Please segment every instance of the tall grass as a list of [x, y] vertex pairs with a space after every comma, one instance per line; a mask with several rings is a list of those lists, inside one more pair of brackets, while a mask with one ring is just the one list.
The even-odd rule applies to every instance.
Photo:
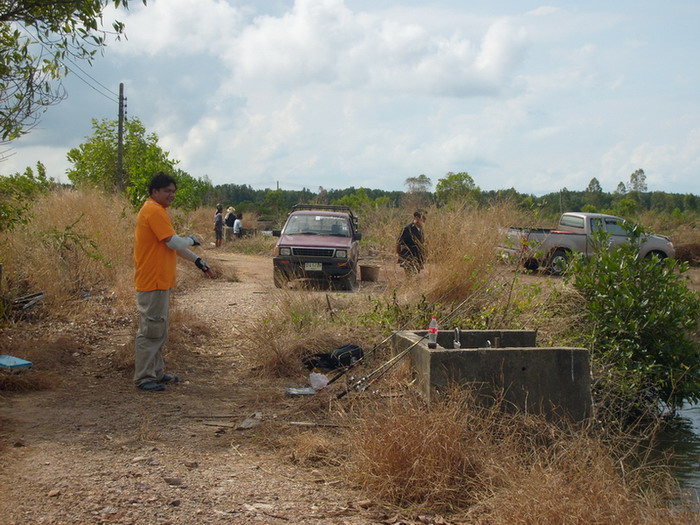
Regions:
[[427, 256], [426, 268], [418, 275], [405, 275], [396, 263], [395, 245], [403, 227], [412, 220], [412, 210], [380, 209], [373, 211], [363, 230], [363, 248], [373, 256], [383, 258], [387, 285], [401, 289], [401, 293], [414, 299], [424, 294], [432, 302], [449, 303], [462, 300], [472, 294], [493, 270], [495, 248], [499, 243], [499, 229], [524, 220], [523, 215], [514, 205], [506, 202], [487, 208], [476, 208], [465, 205], [456, 205], [440, 208], [427, 209], [427, 219], [424, 230]]
[[28, 223], [2, 235], [2, 241], [6, 249], [2, 257], [5, 268], [5, 289], [17, 295], [42, 291], [46, 293], [45, 303], [53, 314], [63, 316], [87, 309], [85, 305], [97, 300], [110, 302], [115, 308], [122, 310], [133, 296], [133, 278], [132, 245], [135, 212], [126, 199], [116, 195], [106, 195], [95, 190], [59, 190], [40, 196], [31, 208], [33, 219]]
[[261, 374], [277, 377], [297, 376], [303, 373], [302, 358], [317, 353], [324, 353], [343, 345], [353, 343], [368, 349], [372, 344], [374, 333], [357, 323], [357, 315], [352, 297], [345, 294], [320, 294], [299, 290], [297, 291], [278, 291], [274, 297], [274, 306], [261, 318], [253, 320], [250, 326], [238, 326], [237, 332], [246, 337], [251, 344], [245, 356]]
[[[453, 391], [446, 399], [429, 407], [409, 396], [387, 401], [364, 399], [356, 421], [343, 441], [348, 442], [346, 472], [350, 480], [374, 498], [400, 507], [412, 514], [431, 512], [450, 512], [464, 517], [464, 522], [490, 524], [610, 524], [663, 523], [670, 519], [673, 523], [698, 523], [691, 512], [669, 510], [661, 497], [655, 497], [647, 489], [649, 476], [640, 469], [621, 469], [619, 454], [583, 430], [564, 430], [536, 417], [505, 413], [497, 407], [485, 408], [474, 405], [470, 393]], [[663, 471], [656, 471], [659, 482], [653, 485], [658, 495], [669, 495], [670, 480]]]

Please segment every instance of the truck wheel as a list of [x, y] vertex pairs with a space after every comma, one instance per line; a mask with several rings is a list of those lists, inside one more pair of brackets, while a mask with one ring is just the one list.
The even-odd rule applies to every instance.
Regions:
[[563, 249], [558, 249], [554, 251], [551, 257], [549, 267], [552, 274], [560, 276], [567, 270], [570, 256], [569, 252]]
[[342, 290], [351, 291], [351, 292], [356, 290], [357, 286], [356, 274], [355, 270], [351, 270], [349, 274], [340, 280], [340, 287]]
[[538, 270], [539, 265], [537, 259], [533, 258], [529, 258], [531, 259], [527, 259], [524, 263], [523, 266], [526, 270], [531, 271], [533, 272]]
[[286, 277], [282, 271], [275, 269], [273, 271], [273, 279], [274, 283], [277, 288], [281, 288], [285, 287], [288, 281], [287, 277]]
[[662, 261], [667, 258], [667, 256], [664, 252], [658, 251], [650, 251], [650, 252], [646, 254], [645, 258], [650, 259], [655, 255], [658, 257], [659, 261]]

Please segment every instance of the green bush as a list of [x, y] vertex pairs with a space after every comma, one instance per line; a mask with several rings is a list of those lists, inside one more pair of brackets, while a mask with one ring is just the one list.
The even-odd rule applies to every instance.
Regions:
[[586, 317], [590, 328], [583, 337], [588, 340], [595, 368], [604, 372], [604, 377], [594, 378], [603, 389], [613, 390], [631, 412], [658, 408], [664, 404], [673, 409], [681, 406], [683, 401], [700, 402], [700, 348], [694, 337], [697, 330], [700, 313], [700, 295], [687, 287], [685, 275], [689, 267], [670, 259], [660, 260], [656, 257], [642, 259], [638, 256], [640, 243], [643, 239], [641, 230], [634, 228], [630, 230], [630, 242], [613, 249], [607, 249], [607, 238], [602, 237], [595, 240], [604, 247], [587, 259], [580, 257], [574, 259], [566, 277], [585, 298]]
[[45, 168], [42, 163], [37, 163], [37, 176], [29, 166], [23, 174], [18, 173], [7, 176], [0, 176], [0, 232], [12, 230], [17, 224], [26, 224], [31, 218], [29, 211], [33, 200], [38, 194], [48, 191], [54, 184], [52, 180], [47, 178]]

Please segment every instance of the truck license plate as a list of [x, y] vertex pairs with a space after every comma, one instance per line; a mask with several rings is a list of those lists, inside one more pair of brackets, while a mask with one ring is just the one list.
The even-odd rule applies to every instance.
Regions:
[[304, 267], [305, 271], [322, 271], [322, 263], [310, 262], [304, 263]]

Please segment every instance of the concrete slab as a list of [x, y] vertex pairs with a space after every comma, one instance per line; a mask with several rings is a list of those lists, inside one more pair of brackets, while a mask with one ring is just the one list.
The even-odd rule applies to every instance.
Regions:
[[551, 419], [564, 418], [574, 421], [582, 421], [591, 415], [589, 352], [582, 348], [539, 348], [535, 346], [536, 332], [507, 330], [473, 331], [462, 330], [459, 339], [461, 348], [453, 349], [455, 337], [454, 331], [439, 331], [438, 336], [438, 347], [429, 350], [426, 339], [418, 343], [426, 331], [400, 331], [393, 334], [394, 351], [399, 352], [416, 343], [410, 354], [415, 377], [415, 386], [428, 401], [454, 385], [470, 385], [474, 390], [479, 402], [489, 404], [502, 396], [506, 405], [525, 412], [542, 414]]

